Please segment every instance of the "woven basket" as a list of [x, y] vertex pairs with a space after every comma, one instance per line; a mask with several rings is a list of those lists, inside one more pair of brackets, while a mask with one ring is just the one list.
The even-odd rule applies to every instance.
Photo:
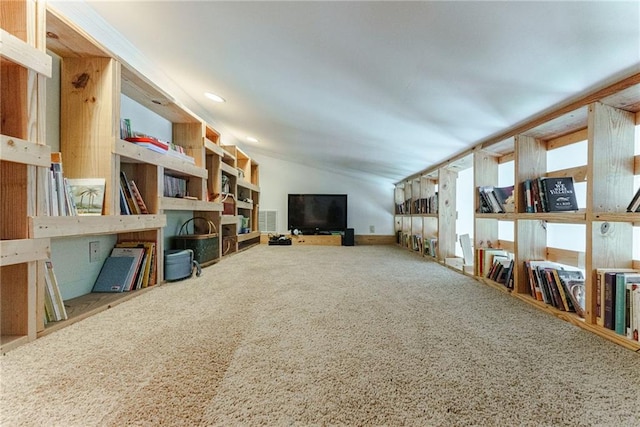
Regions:
[[[219, 243], [219, 237], [215, 224], [211, 221], [202, 217], [194, 217], [183, 223], [179, 231], [178, 235], [174, 237], [174, 249], [191, 249], [194, 253], [194, 259], [202, 266], [208, 265], [216, 261], [219, 257], [220, 250]], [[198, 233], [199, 229], [196, 226], [196, 220], [205, 226], [202, 233]], [[191, 223], [194, 231], [190, 234], [188, 230]]]

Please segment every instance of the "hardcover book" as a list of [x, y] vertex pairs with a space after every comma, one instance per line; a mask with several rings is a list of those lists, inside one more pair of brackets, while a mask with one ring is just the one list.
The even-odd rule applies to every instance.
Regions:
[[565, 211], [574, 211], [578, 210], [578, 206], [575, 194], [573, 177], [561, 177], [557, 178], [544, 178], [544, 185], [546, 205], [546, 211], [550, 212]]
[[105, 261], [96, 281], [93, 288], [93, 292], [121, 292], [125, 291], [128, 284], [128, 279], [135, 266], [135, 258], [130, 256], [123, 256], [121, 257], [108, 257]]

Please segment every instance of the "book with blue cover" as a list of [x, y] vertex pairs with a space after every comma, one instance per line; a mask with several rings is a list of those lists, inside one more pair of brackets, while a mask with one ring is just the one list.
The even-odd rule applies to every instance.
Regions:
[[131, 256], [118, 256], [116, 257], [108, 257], [105, 261], [96, 281], [93, 288], [93, 292], [122, 292], [127, 289], [129, 283], [131, 272], [136, 266], [136, 259]]

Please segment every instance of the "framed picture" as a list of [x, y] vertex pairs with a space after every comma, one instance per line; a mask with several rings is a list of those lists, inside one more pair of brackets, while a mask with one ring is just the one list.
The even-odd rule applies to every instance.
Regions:
[[78, 215], [102, 215], [105, 190], [105, 178], [92, 178], [70, 179], [69, 177], [68, 182], [75, 206]]

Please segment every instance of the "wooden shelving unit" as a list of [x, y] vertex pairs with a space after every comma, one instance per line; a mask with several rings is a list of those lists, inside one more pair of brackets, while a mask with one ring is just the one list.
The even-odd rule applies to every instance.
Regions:
[[[118, 294], [86, 294], [64, 300], [69, 320], [44, 324], [44, 260], [50, 259], [58, 239], [108, 237], [107, 241], [150, 240], [156, 243], [156, 283], [163, 283], [165, 242], [169, 242], [175, 231], [168, 227], [168, 216], [175, 212], [205, 217], [213, 222], [219, 232], [235, 236], [233, 251], [247, 247], [259, 237], [256, 228], [238, 237], [239, 214], [222, 215], [223, 205], [220, 200], [223, 173], [230, 177], [233, 194], [237, 197], [238, 183], [249, 190], [253, 201], [238, 203], [237, 211], [257, 216], [259, 190], [257, 165], [237, 147], [226, 149], [220, 144], [220, 134], [177, 100], [43, 1], [37, 0], [16, 0], [0, 3], [0, 110], [2, 126], [0, 130], [0, 204], [2, 211], [0, 218], [0, 353], [71, 324], [153, 288]], [[46, 82], [52, 75], [52, 59], [47, 50], [61, 61], [60, 82], [60, 146], [65, 178], [104, 178], [106, 183], [103, 216], [48, 216], [48, 195], [46, 190], [52, 151], [45, 141]], [[172, 143], [181, 147], [193, 162], [180, 157], [156, 152], [121, 139], [120, 128], [122, 94], [170, 123]], [[150, 213], [143, 215], [122, 215], [120, 209], [119, 189], [121, 171], [135, 181]], [[188, 198], [166, 197], [163, 190], [165, 175], [186, 180]], [[238, 156], [246, 180], [238, 179]], [[93, 279], [87, 278], [89, 289]]]
[[[635, 129], [640, 123], [640, 74], [635, 74], [540, 116], [478, 144], [466, 151], [433, 167], [419, 172], [397, 183], [394, 198], [395, 205], [404, 204], [404, 213], [396, 207], [395, 224], [400, 244], [410, 250], [414, 250], [409, 237], [414, 234], [425, 240], [432, 235], [438, 238], [437, 261], [452, 266], [447, 260], [456, 244], [455, 206], [448, 208], [447, 202], [440, 200], [438, 205], [441, 210], [437, 215], [417, 213], [413, 204], [436, 184], [440, 198], [448, 191], [453, 192], [444, 198], [455, 199], [455, 172], [468, 167], [473, 167], [474, 190], [481, 186], [498, 186], [498, 169], [503, 164], [513, 161], [513, 180], [516, 211], [510, 214], [475, 213], [473, 242], [476, 248], [489, 246], [504, 249], [514, 255], [514, 286], [512, 290], [477, 274], [477, 269], [466, 268], [461, 272], [524, 301], [548, 313], [585, 329], [632, 350], [640, 352], [640, 344], [596, 323], [596, 268], [640, 268], [640, 260], [633, 259], [633, 227], [640, 225], [640, 214], [626, 212], [626, 208], [634, 193], [633, 183], [634, 175], [640, 175], [640, 156], [634, 154]], [[583, 318], [571, 312], [562, 311], [531, 296], [524, 264], [524, 260], [549, 260], [585, 270], [586, 314]], [[552, 177], [573, 176], [575, 183], [587, 183], [586, 208], [574, 212], [546, 213], [526, 213], [523, 181], [541, 176]], [[585, 251], [565, 250], [548, 246], [547, 224], [578, 226], [585, 228]], [[587, 163], [560, 170], [549, 170], [547, 159], [555, 155], [555, 150], [585, 141], [587, 148]], [[506, 241], [499, 238], [499, 225], [513, 227], [514, 241]], [[476, 190], [474, 204], [478, 213], [480, 204]]]
[[52, 61], [45, 51], [43, 23], [44, 19], [44, 4], [37, 0], [4, 2], [0, 6], [0, 102], [0, 206], [2, 210], [0, 223], [0, 352], [5, 352], [35, 338], [38, 326], [37, 307], [37, 294], [39, 282], [43, 280], [42, 260], [49, 258], [51, 241], [47, 238], [33, 238], [29, 231], [28, 218], [42, 212], [43, 206], [38, 204], [37, 193], [43, 191], [42, 181], [38, 179], [38, 168], [50, 166], [50, 149], [44, 143], [44, 83], [51, 75]]

